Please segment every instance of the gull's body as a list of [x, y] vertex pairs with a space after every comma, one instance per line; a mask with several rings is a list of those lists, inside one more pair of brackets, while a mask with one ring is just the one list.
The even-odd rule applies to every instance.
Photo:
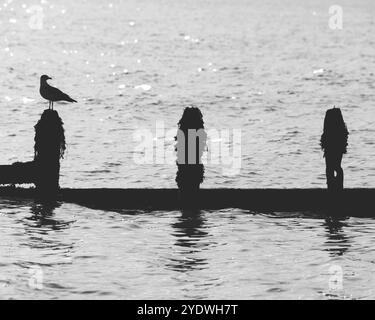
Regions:
[[49, 101], [49, 108], [53, 107], [53, 102], [59, 101], [76, 102], [78, 102], [77, 101], [73, 99], [68, 95], [64, 93], [58, 89], [54, 87], [49, 85], [46, 80], [52, 79], [50, 77], [46, 75], [42, 75], [40, 79], [40, 93], [43, 98]]

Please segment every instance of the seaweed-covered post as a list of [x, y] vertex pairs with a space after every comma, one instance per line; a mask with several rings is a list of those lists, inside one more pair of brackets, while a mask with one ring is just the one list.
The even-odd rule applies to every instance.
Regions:
[[344, 189], [344, 173], [341, 165], [343, 154], [347, 153], [348, 139], [349, 134], [340, 109], [334, 107], [334, 108], [327, 110], [324, 121], [324, 130], [321, 139], [321, 146], [323, 150], [326, 164], [326, 177], [328, 190], [339, 191]]
[[35, 182], [38, 193], [42, 196], [55, 196], [59, 189], [60, 159], [63, 158], [64, 152], [66, 148], [63, 123], [57, 112], [58, 111], [46, 109], [42, 114], [41, 118], [35, 126], [35, 144], [34, 148], [35, 154], [34, 158], [35, 168]]
[[204, 178], [204, 166], [202, 163], [202, 156], [206, 147], [207, 135], [204, 129], [203, 115], [198, 107], [187, 107], [184, 111], [182, 117], [178, 123], [178, 130], [176, 138], [177, 164], [178, 169], [176, 177], [176, 181], [181, 193], [184, 207], [185, 205], [194, 206], [198, 200], [198, 193], [200, 186]]

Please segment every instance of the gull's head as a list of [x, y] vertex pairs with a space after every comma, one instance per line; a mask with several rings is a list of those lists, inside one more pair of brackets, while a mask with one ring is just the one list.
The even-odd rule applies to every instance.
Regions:
[[40, 79], [42, 81], [40, 82], [45, 82], [50, 79], [53, 79], [47, 75], [42, 75]]

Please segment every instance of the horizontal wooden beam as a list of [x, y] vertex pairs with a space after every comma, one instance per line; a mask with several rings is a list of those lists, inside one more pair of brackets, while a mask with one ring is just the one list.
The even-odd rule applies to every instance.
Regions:
[[0, 165], [0, 185], [13, 184], [19, 184], [34, 183], [35, 179], [35, 165], [33, 161], [29, 162], [17, 162], [11, 165]]
[[[270, 212], [290, 212], [313, 211], [355, 216], [375, 216], [374, 204], [375, 194], [375, 189], [348, 189], [334, 193], [324, 189], [201, 189], [198, 195], [189, 202], [196, 208], [206, 210], [215, 210], [227, 208], [238, 208], [251, 211]], [[92, 208], [107, 210], [139, 209], [144, 210], [178, 210], [183, 207], [180, 190], [176, 189], [61, 189], [57, 200], [83, 205]], [[34, 189], [11, 188], [0, 188], [0, 197], [11, 197], [32, 198], [36, 196]]]

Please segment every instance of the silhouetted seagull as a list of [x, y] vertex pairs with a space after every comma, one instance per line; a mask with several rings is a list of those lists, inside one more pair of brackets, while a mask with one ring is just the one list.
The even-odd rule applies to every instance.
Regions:
[[49, 101], [49, 109], [53, 108], [53, 102], [59, 101], [76, 102], [78, 102], [77, 101], [73, 99], [68, 95], [64, 93], [58, 89], [49, 85], [46, 80], [52, 79], [52, 78], [46, 75], [42, 75], [40, 79], [40, 93], [43, 98]]

